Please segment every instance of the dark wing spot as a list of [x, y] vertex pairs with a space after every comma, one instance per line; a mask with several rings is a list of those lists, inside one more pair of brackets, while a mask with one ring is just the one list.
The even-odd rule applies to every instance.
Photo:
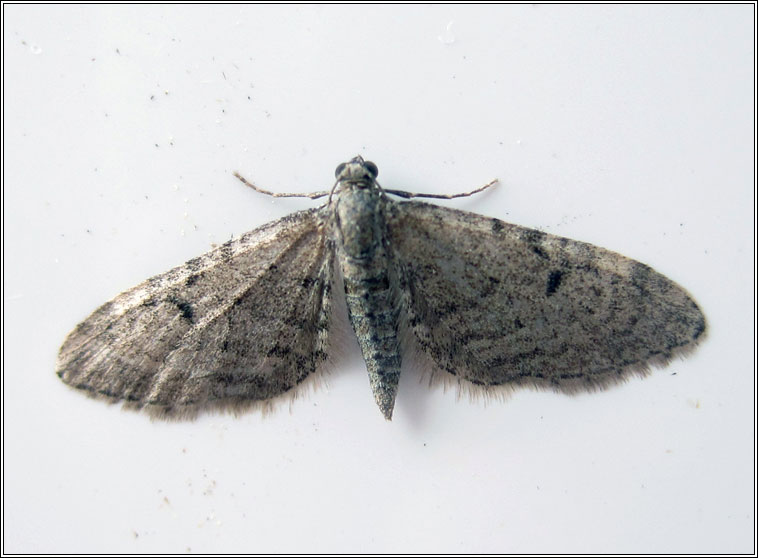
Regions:
[[313, 277], [311, 277], [307, 276], [303, 278], [302, 283], [301, 282], [303, 288], [308, 289], [316, 283], [317, 283], [318, 279]]
[[555, 270], [550, 273], [548, 278], [546, 290], [546, 295], [549, 296], [555, 293], [559, 287], [561, 283], [563, 275], [563, 272], [559, 270]]
[[174, 297], [170, 297], [167, 301], [175, 305], [180, 312], [183, 318], [191, 322], [193, 321], [194, 315], [194, 311], [192, 305], [188, 301], [184, 300]]
[[201, 275], [200, 273], [195, 273], [187, 277], [185, 285], [189, 287], [193, 286], [197, 281]]
[[540, 246], [534, 245], [531, 247], [533, 252], [540, 257], [544, 259], [549, 259], [549, 256]]

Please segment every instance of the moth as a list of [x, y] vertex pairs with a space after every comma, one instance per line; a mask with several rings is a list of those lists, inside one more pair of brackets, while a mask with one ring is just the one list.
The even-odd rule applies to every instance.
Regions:
[[599, 247], [463, 211], [411, 200], [418, 197], [449, 198], [471, 195], [492, 185], [467, 193], [445, 196], [382, 189], [377, 181], [377, 165], [358, 156], [337, 167], [332, 190], [307, 194], [272, 194], [235, 175], [246, 184], [267, 195], [328, 198], [320, 207], [297, 212], [254, 230], [172, 270], [148, 280], [101, 306], [70, 333], [60, 349], [56, 373], [65, 383], [97, 396], [164, 417], [189, 417], [207, 407], [243, 408], [287, 393], [317, 371], [330, 354], [335, 297], [344, 297], [349, 320], [362, 350], [374, 399], [386, 419], [391, 419], [397, 393], [403, 353], [414, 343], [441, 372], [485, 391], [525, 385], [571, 393], [607, 387], [689, 351], [704, 337], [706, 322], [702, 312], [686, 290], [644, 264]]

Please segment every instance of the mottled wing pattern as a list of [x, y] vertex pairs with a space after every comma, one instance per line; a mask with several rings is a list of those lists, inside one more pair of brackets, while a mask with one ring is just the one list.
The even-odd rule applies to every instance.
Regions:
[[663, 363], [698, 340], [705, 332], [705, 318], [695, 303], [683, 289], [649, 267], [605, 249], [466, 212], [415, 202], [394, 203], [387, 220], [395, 258], [401, 270], [408, 323], [422, 349], [445, 371], [479, 385], [525, 384], [550, 387], [568, 392], [606, 386], [626, 377], [630, 372], [644, 373], [650, 363]]
[[187, 416], [208, 405], [237, 407], [274, 397], [294, 387], [314, 371], [326, 356], [327, 331], [331, 308], [332, 248], [328, 245], [324, 231], [326, 212], [322, 207], [293, 214], [255, 230], [177, 268], [149, 280], [106, 303], [69, 334], [60, 351], [56, 372], [65, 382], [77, 388], [165, 416]]

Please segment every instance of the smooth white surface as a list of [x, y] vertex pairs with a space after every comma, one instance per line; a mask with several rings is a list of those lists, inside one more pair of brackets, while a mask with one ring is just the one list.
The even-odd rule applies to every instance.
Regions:
[[[4, 491], [4, 551], [9, 553], [196, 552], [571, 552], [753, 553], [754, 549], [753, 198], [753, 6], [106, 6], [4, 5]], [[385, 188], [454, 193], [500, 178], [497, 190], [450, 205], [601, 245], [650, 264], [693, 292], [709, 319], [710, 337], [690, 358], [605, 393], [572, 397], [521, 390], [505, 402], [468, 402], [404, 374], [393, 422], [385, 422], [373, 402], [356, 344], [329, 376], [327, 386], [270, 416], [206, 416], [192, 423], [157, 423], [67, 389], [53, 374], [56, 352], [66, 333], [96, 307], [121, 291], [238, 234], [312, 203], [307, 200], [272, 200], [242, 187], [230, 174], [235, 169], [271, 191], [312, 191], [331, 187], [334, 167], [358, 153], [378, 163]]]

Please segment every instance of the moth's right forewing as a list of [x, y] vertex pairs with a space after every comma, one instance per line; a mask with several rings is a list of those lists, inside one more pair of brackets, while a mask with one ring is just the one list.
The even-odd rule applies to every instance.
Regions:
[[631, 372], [644, 372], [650, 363], [661, 363], [692, 346], [705, 332], [705, 320], [698, 306], [682, 288], [643, 264], [598, 247], [462, 211], [416, 202], [394, 203], [388, 219], [392, 250], [403, 280], [402, 289], [409, 325], [421, 349], [442, 369], [477, 385], [522, 384], [551, 387], [566, 391], [603, 387], [623, 379]]

